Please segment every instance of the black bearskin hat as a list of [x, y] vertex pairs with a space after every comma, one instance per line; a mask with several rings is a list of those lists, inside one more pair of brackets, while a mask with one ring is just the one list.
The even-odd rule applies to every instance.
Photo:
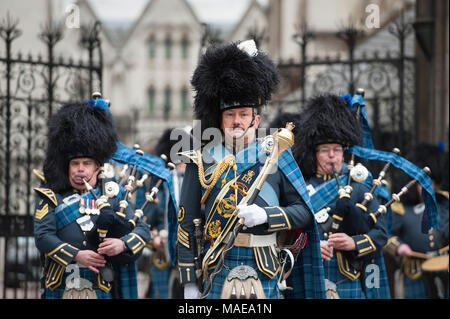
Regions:
[[201, 58], [192, 78], [191, 83], [196, 93], [194, 101], [194, 112], [197, 119], [201, 120], [202, 130], [212, 127], [220, 128], [220, 119], [221, 111], [225, 109], [248, 106], [257, 108], [267, 103], [270, 99], [279, 82], [279, 77], [277, 68], [267, 55], [256, 50], [254, 45], [254, 51], [249, 53], [239, 47], [248, 43], [255, 43], [251, 41], [246, 41], [240, 44], [235, 43], [222, 46], [212, 46], [208, 48]]
[[[430, 178], [435, 182], [436, 189], [441, 189], [441, 185], [445, 180], [445, 170], [444, 165], [446, 158], [446, 153], [434, 145], [426, 143], [420, 143], [411, 149], [406, 153], [405, 158], [420, 168], [429, 167], [431, 171]], [[415, 188], [409, 191], [402, 196], [402, 203], [408, 205], [415, 205], [420, 203], [420, 196]], [[409, 176], [405, 174], [397, 173], [397, 176], [394, 176], [393, 185], [393, 190], [398, 192], [405, 184], [409, 182], [410, 178]]]
[[[286, 124], [290, 122], [294, 124], [294, 128], [292, 131], [295, 137], [299, 123], [299, 113], [283, 112], [285, 113], [280, 113], [270, 122], [266, 132], [267, 135], [272, 134], [276, 131], [274, 130], [280, 128], [285, 128]], [[295, 142], [292, 148], [292, 152], [294, 152], [295, 146]]]
[[48, 140], [48, 146], [43, 169], [47, 185], [51, 189], [56, 192], [61, 192], [71, 188], [68, 176], [68, 164], [71, 159], [79, 157], [87, 157], [95, 159], [100, 165], [108, 161], [117, 148], [116, 144], [118, 140], [117, 134], [110, 117], [104, 110], [85, 103], [74, 103], [65, 105], [51, 117], [49, 125]]
[[270, 123], [268, 127], [270, 129], [286, 128], [285, 127], [288, 122], [292, 122], [294, 125], [293, 133], [295, 134], [298, 126], [299, 118], [299, 113], [284, 112], [277, 115]]
[[[159, 139], [155, 148], [154, 152], [157, 156], [166, 155], [171, 162], [178, 165], [179, 159], [177, 158], [172, 158], [171, 154], [180, 152], [185, 151], [191, 150], [193, 145], [192, 137], [188, 131], [190, 127], [185, 128], [167, 128], [163, 133]], [[172, 147], [181, 141], [180, 148], [172, 151]], [[173, 139], [170, 138], [172, 134]]]
[[356, 114], [351, 109], [347, 101], [337, 95], [331, 94], [323, 94], [312, 97], [308, 100], [304, 110], [300, 113], [300, 117], [297, 130], [295, 136], [295, 146], [293, 149], [293, 155], [306, 179], [314, 176], [316, 169], [316, 146], [322, 144], [335, 143], [340, 144], [346, 147], [355, 145], [359, 143], [362, 135], [360, 126], [356, 118]]
[[425, 143], [421, 143], [416, 146], [412, 149], [406, 154], [405, 158], [420, 168], [427, 166], [430, 168], [431, 172], [430, 177], [436, 184], [436, 186], [439, 186], [443, 180], [443, 167], [445, 160], [445, 152], [440, 149], [435, 145]]

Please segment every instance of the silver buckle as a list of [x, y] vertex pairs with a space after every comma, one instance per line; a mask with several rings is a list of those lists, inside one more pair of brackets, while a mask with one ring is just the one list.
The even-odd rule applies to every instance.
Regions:
[[83, 216], [76, 219], [76, 221], [80, 227], [82, 231], [87, 232], [88, 232], [93, 229], [94, 225], [89, 215], [83, 215]]

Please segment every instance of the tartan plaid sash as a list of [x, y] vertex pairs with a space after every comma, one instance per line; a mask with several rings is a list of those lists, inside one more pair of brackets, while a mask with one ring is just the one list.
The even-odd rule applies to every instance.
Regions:
[[[314, 212], [309, 196], [303, 176], [294, 159], [292, 153], [291, 148], [289, 148], [278, 158], [278, 167], [284, 174], [294, 187], [302, 198], [310, 210]], [[237, 154], [236, 155], [237, 175], [241, 174], [257, 163], [257, 162], [263, 164], [262, 158], [264, 158], [264, 152], [259, 143], [260, 139], [257, 139], [258, 143], [252, 143]], [[210, 154], [216, 161], [223, 157], [218, 157], [217, 154], [224, 156], [230, 154], [223, 145], [218, 145], [211, 149]], [[233, 178], [233, 176], [227, 176], [227, 182]], [[220, 179], [223, 179], [226, 172], [224, 172]], [[217, 184], [215, 186], [221, 188]]]
[[280, 157], [278, 162], [278, 166], [287, 178], [291, 183], [302, 198], [313, 214], [314, 212], [314, 208], [311, 202], [308, 190], [307, 190], [305, 181], [301, 172], [298, 166], [293, 157], [292, 152], [290, 148], [284, 152]]
[[360, 108], [360, 116], [359, 120], [362, 133], [362, 140], [361, 142], [364, 147], [373, 149], [374, 145], [372, 140], [371, 131], [368, 121], [367, 115], [365, 109], [365, 104], [364, 99], [361, 95], [357, 95], [357, 94], [352, 97], [349, 93], [345, 95], [340, 95], [340, 98], [345, 99], [350, 107], [354, 112], [359, 104]]
[[[314, 298], [325, 299], [324, 269], [321, 257], [320, 246], [320, 240], [318, 226], [313, 216], [313, 226], [306, 230], [308, 241], [307, 246], [303, 249], [296, 262], [291, 276], [296, 277], [299, 281], [295, 288], [295, 298]], [[278, 166], [305, 202], [312, 214], [315, 212], [302, 174], [292, 155], [290, 147], [279, 157]]]
[[116, 298], [125, 299], [138, 299], [137, 274], [137, 263], [135, 262], [125, 265], [114, 265], [115, 275], [115, 281], [118, 285], [118, 290], [119, 296], [116, 296]]
[[411, 177], [418, 180], [418, 181], [422, 187], [422, 197], [424, 200], [426, 207], [426, 212], [422, 220], [422, 232], [425, 233], [431, 228], [439, 230], [439, 217], [435, 195], [430, 178], [423, 170], [424, 169], [418, 167], [404, 158], [393, 153], [381, 151], [373, 149], [364, 148], [359, 146], [354, 146], [348, 149], [349, 152], [354, 154], [359, 157], [371, 160], [378, 160], [391, 163], [394, 166], [400, 169]]
[[[313, 217], [313, 224], [310, 228], [306, 230], [308, 238], [308, 245], [304, 248], [298, 258], [300, 258], [295, 267], [300, 270], [301, 276], [301, 285], [295, 288], [299, 291], [296, 296], [300, 298], [325, 298], [324, 272], [320, 249], [320, 238], [317, 223]], [[278, 158], [278, 167], [294, 187], [297, 192], [302, 198], [313, 215], [314, 209], [309, 196], [303, 176], [298, 166], [293, 157], [290, 147]], [[258, 155], [262, 151], [258, 148]], [[255, 147], [260, 147], [259, 142]]]
[[[62, 204], [58, 205], [55, 210], [55, 214], [56, 226], [58, 230], [63, 228], [73, 222], [79, 217], [83, 216], [79, 211], [79, 205], [80, 201], [73, 201], [70, 205], [65, 204], [67, 203], [62, 202]], [[79, 195], [85, 202], [91, 202], [94, 198], [90, 192], [86, 192], [86, 193]], [[100, 197], [100, 191], [97, 187], [94, 191]], [[71, 196], [68, 196], [63, 199], [69, 198]]]
[[372, 140], [371, 131], [368, 121], [367, 115], [365, 109], [365, 105], [364, 98], [360, 95], [354, 95], [351, 100], [351, 106], [354, 110], [356, 107], [355, 103], [360, 105], [360, 126], [362, 130], [363, 137], [362, 142], [362, 146], [366, 148], [374, 149], [374, 145]]
[[365, 159], [374, 159], [382, 161], [389, 162], [396, 167], [400, 169], [413, 178], [418, 180], [423, 189], [421, 193], [427, 208], [427, 213], [422, 220], [422, 232], [426, 233], [429, 228], [439, 229], [439, 215], [437, 212], [437, 206], [435, 196], [429, 176], [424, 173], [423, 170], [405, 159], [393, 153], [375, 150], [371, 135], [371, 131], [365, 109], [365, 103], [363, 97], [359, 95], [355, 95], [352, 98], [349, 94], [340, 96], [350, 102], [350, 106], [353, 110], [358, 103], [361, 106], [360, 111], [360, 125], [363, 133], [362, 146], [354, 146], [349, 149], [349, 152]]
[[[262, 166], [262, 164], [258, 162], [239, 175], [236, 181], [238, 188], [236, 192], [230, 185], [228, 191], [221, 198], [218, 196], [219, 201], [217, 205], [214, 205], [207, 218], [205, 226], [205, 239], [209, 240], [205, 244], [205, 250], [208, 250], [214, 244], [215, 240], [218, 236], [225, 236], [227, 233], [221, 234], [225, 229], [232, 230], [233, 226], [228, 228], [228, 223], [232, 222], [233, 216], [232, 214], [235, 209], [235, 203], [240, 203], [243, 198], [247, 196], [247, 192], [256, 180]], [[211, 262], [217, 258], [211, 257]], [[234, 197], [237, 192], [237, 198]]]

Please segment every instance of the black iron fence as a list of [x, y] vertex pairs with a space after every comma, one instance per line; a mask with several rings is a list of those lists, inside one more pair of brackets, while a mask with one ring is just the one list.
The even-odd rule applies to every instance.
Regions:
[[39, 298], [40, 263], [38, 251], [35, 247], [33, 236], [34, 193], [33, 188], [39, 186], [39, 181], [32, 169], [41, 169], [45, 155], [48, 120], [51, 114], [63, 104], [69, 101], [87, 100], [93, 90], [102, 90], [102, 60], [101, 43], [99, 37], [100, 26], [98, 22], [90, 26], [82, 26], [80, 30], [79, 51], [87, 53], [88, 61], [78, 61], [57, 55], [58, 45], [63, 39], [63, 27], [55, 25], [46, 25], [38, 35], [40, 41], [46, 45], [46, 56], [25, 56], [15, 49], [15, 40], [21, 36], [18, 20], [8, 15], [0, 21], [0, 176], [0, 298]]
[[360, 40], [371, 41], [365, 37], [363, 31], [350, 24], [335, 34], [336, 38], [343, 41], [346, 49], [345, 58], [339, 55], [333, 56], [310, 57], [307, 53], [308, 46], [316, 35], [303, 25], [293, 39], [299, 44], [300, 52], [300, 62], [282, 61], [278, 64], [281, 74], [288, 78], [294, 88], [299, 88], [275, 103], [279, 108], [279, 112], [287, 110], [300, 110], [309, 96], [322, 92], [329, 92], [345, 94], [350, 93], [354, 94], [357, 88], [363, 88], [365, 92], [366, 110], [372, 130], [375, 147], [379, 149], [391, 150], [393, 145], [402, 149], [408, 149], [417, 137], [416, 126], [417, 118], [415, 88], [416, 84], [414, 52], [406, 52], [406, 41], [414, 41], [412, 23], [407, 21], [406, 15], [402, 14], [383, 31], [392, 48], [381, 47], [371, 48], [371, 52], [362, 52], [357, 45]]

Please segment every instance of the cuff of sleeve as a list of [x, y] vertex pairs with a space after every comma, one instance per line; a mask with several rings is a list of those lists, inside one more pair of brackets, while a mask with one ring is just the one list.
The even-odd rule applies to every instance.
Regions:
[[267, 219], [268, 227], [268, 231], [277, 231], [291, 229], [291, 225], [289, 220], [286, 214], [282, 208], [277, 206], [273, 207], [265, 207], [264, 209], [266, 212], [268, 217]]
[[394, 236], [390, 238], [389, 238], [386, 245], [383, 248], [383, 250], [392, 256], [396, 256], [396, 252], [401, 243], [399, 240], [398, 236]]
[[183, 286], [184, 285], [188, 283], [194, 283], [196, 282], [195, 269], [195, 264], [193, 263], [183, 263], [179, 262], [178, 264], [178, 268], [180, 276], [180, 282]]
[[188, 249], [190, 249], [190, 240], [189, 233], [181, 227], [181, 225], [178, 226], [177, 235], [177, 242], [179, 243]]
[[72, 262], [76, 255], [79, 250], [79, 249], [67, 243], [63, 243], [52, 251], [47, 254], [47, 256], [53, 259], [54, 261], [63, 266], [66, 266]]
[[126, 246], [132, 253], [134, 255], [138, 253], [144, 248], [146, 243], [145, 242], [140, 236], [134, 233], [131, 233], [121, 238], [125, 243]]
[[376, 247], [369, 236], [365, 234], [364, 235], [360, 235], [354, 236], [353, 237], [354, 240], [356, 245], [357, 257], [360, 257], [376, 251]]

